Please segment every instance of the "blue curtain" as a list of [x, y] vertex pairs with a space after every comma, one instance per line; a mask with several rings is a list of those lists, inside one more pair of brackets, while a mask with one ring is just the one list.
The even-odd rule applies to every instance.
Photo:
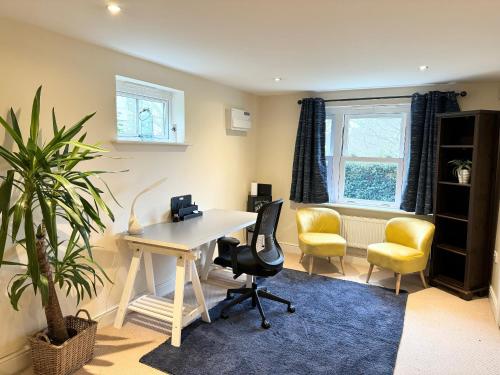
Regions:
[[439, 113], [460, 111], [455, 92], [446, 92], [432, 91], [426, 94], [420, 94], [416, 93], [412, 96], [411, 111], [411, 127], [410, 156], [406, 179], [402, 198], [401, 209], [410, 212], [426, 215], [433, 213], [433, 196], [434, 174], [436, 163], [437, 133], [437, 127], [436, 114]]
[[325, 150], [325, 117], [326, 117], [324, 100], [320, 98], [303, 98], [297, 133], [293, 166], [290, 200], [297, 202], [308, 203], [319, 203], [328, 202], [327, 173]]

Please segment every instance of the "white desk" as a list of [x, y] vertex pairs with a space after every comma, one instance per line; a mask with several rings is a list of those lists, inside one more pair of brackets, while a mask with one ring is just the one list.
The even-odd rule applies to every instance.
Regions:
[[[134, 311], [172, 324], [172, 335], [171, 344], [176, 347], [180, 346], [182, 329], [200, 315], [204, 321], [211, 322], [202, 290], [195, 262], [204, 253], [201, 271], [201, 279], [206, 281], [210, 269], [217, 239], [221, 237], [255, 224], [257, 214], [248, 212], [213, 209], [204, 212], [203, 216], [177, 223], [161, 223], [148, 226], [144, 228], [144, 233], [140, 235], [123, 234], [122, 238], [126, 241], [133, 252], [133, 256], [115, 320], [114, 327], [121, 328], [127, 311]], [[176, 268], [175, 292], [173, 301], [156, 295], [152, 258], [152, 253], [177, 257]], [[138, 297], [131, 302], [133, 287], [143, 254], [148, 290], [149, 294]], [[184, 305], [184, 291], [185, 283], [191, 281], [198, 306]]]

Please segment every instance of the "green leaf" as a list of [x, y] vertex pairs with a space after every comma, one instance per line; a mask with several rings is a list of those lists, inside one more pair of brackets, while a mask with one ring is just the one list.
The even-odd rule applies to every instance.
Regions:
[[9, 218], [9, 205], [11, 197], [12, 188], [14, 177], [14, 171], [8, 171], [6, 179], [3, 182], [0, 188], [0, 212], [2, 216], [1, 220], [0, 229], [0, 260], [3, 260], [8, 230]]
[[83, 118], [65, 132], [63, 136], [64, 140], [71, 140], [74, 136], [80, 132], [83, 127], [84, 124], [95, 115], [95, 111], [94, 113], [88, 115]]
[[48, 284], [48, 280], [46, 276], [42, 274], [40, 276], [40, 280], [39, 284], [38, 284], [41, 295], [42, 303], [43, 306], [46, 306], [48, 302], [49, 289]]
[[59, 174], [47, 173], [43, 173], [43, 175], [49, 176], [61, 184], [71, 197], [73, 201], [78, 207], [82, 206], [79, 195], [77, 194], [75, 190], [75, 186], [70, 182], [63, 176]]
[[31, 116], [30, 137], [31, 142], [35, 145], [36, 145], [38, 141], [39, 131], [39, 121], [40, 105], [40, 101], [42, 86], [40, 86], [37, 90], [35, 97], [33, 101], [32, 112]]
[[83, 227], [83, 222], [81, 217], [69, 206], [60, 199], [55, 200], [59, 203], [58, 204], [64, 211], [68, 216], [63, 216], [69, 223], [73, 223], [75, 226], [79, 227]]
[[0, 157], [1, 157], [6, 161], [15, 169], [18, 171], [22, 171], [24, 164], [19, 158], [17, 155], [11, 152], [4, 148], [4, 147], [0, 146]]
[[[26, 148], [25, 148], [23, 140], [20, 134], [12, 127], [0, 116], [0, 123], [12, 138], [15, 142], [19, 148], [20, 152], [26, 152]], [[17, 125], [17, 120], [16, 123]]]
[[55, 110], [56, 109], [52, 108], [52, 119], [53, 133], [54, 137], [56, 137], [59, 131], [57, 124], [55, 112]]
[[13, 128], [18, 136], [23, 143], [22, 135], [22, 133], [21, 131], [18, 123], [17, 118], [14, 111], [12, 107], [10, 109], [10, 115]]
[[26, 280], [28, 279], [29, 275], [25, 274], [20, 275], [18, 274], [13, 277], [10, 282], [10, 289], [8, 292], [8, 294], [11, 304], [16, 311], [18, 311], [18, 302], [21, 296], [24, 291], [30, 284], [25, 284]]
[[36, 189], [42, 213], [43, 218], [43, 222], [47, 230], [47, 232], [51, 246], [57, 254], [57, 250], [58, 244], [57, 239], [56, 216], [53, 202], [48, 199], [46, 199], [39, 185], [38, 185]]
[[25, 231], [26, 249], [28, 257], [28, 271], [33, 281], [33, 285], [35, 289], [35, 293], [39, 282], [40, 276], [40, 272], [38, 260], [36, 247], [36, 243], [33, 219], [33, 215], [31, 209], [27, 209], [25, 213], [25, 223], [24, 227]]
[[108, 152], [108, 150], [97, 146], [94, 146], [86, 144], [76, 141], [66, 141], [68, 142], [63, 142], [63, 144], [67, 144], [72, 145], [81, 149], [93, 152]]
[[16, 240], [17, 236], [26, 207], [26, 193], [23, 193], [20, 197], [16, 203], [14, 207], [12, 223], [12, 241]]

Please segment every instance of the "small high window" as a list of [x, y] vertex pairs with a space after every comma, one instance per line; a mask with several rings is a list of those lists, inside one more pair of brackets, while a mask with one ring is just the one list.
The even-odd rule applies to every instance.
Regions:
[[116, 76], [116, 95], [117, 141], [157, 142], [184, 143], [184, 92], [150, 83], [119, 76]]

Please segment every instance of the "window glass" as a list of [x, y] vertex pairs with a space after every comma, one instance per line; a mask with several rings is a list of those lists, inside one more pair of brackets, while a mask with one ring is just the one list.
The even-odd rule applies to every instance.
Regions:
[[331, 156], [333, 155], [333, 151], [332, 136], [333, 126], [334, 116], [331, 116], [325, 120], [325, 155], [327, 156]]
[[141, 136], [146, 138], [157, 137], [165, 137], [168, 135], [167, 130], [168, 123], [165, 121], [167, 117], [165, 111], [166, 103], [145, 99], [138, 99], [138, 109], [139, 107], [138, 117], [141, 130]]
[[402, 158], [403, 146], [401, 141], [404, 122], [404, 118], [402, 114], [391, 114], [389, 115], [354, 115], [346, 116], [346, 127], [347, 141], [343, 149], [343, 155], [354, 157], [364, 157], [381, 158], [385, 157], [394, 158]]
[[353, 161], [346, 161], [344, 164], [345, 171], [344, 176], [344, 191], [343, 196], [348, 199], [377, 201], [388, 202], [395, 202], [396, 198], [396, 188], [398, 164], [396, 163], [373, 162]]
[[121, 95], [117, 95], [116, 99], [117, 109], [117, 128], [119, 136], [137, 136], [139, 135], [137, 123], [137, 101], [133, 98], [126, 97]]

